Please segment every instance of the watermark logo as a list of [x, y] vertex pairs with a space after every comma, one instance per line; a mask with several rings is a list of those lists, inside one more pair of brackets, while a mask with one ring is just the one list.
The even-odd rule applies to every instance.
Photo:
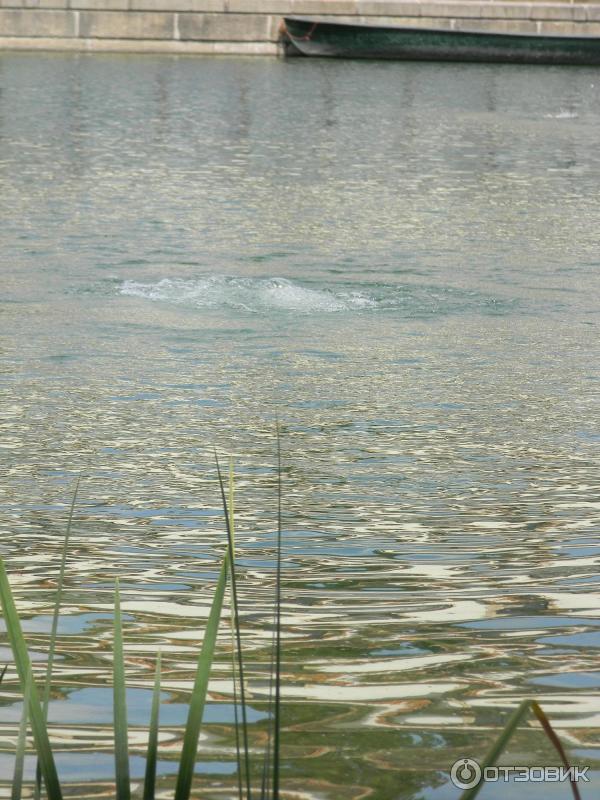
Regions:
[[455, 762], [452, 766], [450, 775], [452, 783], [458, 788], [463, 789], [470, 789], [477, 785], [481, 780], [483, 772], [478, 762], [470, 758], [463, 758]]
[[450, 777], [454, 786], [460, 789], [469, 789], [478, 785], [480, 781], [489, 782], [533, 782], [537, 783], [550, 782], [580, 781], [589, 782], [588, 772], [591, 766], [575, 767], [552, 766], [544, 767], [536, 766], [532, 767], [512, 766], [501, 767], [495, 766], [482, 768], [476, 760], [469, 758], [461, 758], [454, 763], [451, 768]]

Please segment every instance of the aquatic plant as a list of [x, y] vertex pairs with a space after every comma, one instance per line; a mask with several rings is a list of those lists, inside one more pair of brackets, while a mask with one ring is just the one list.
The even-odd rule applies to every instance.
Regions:
[[[246, 702], [245, 675], [235, 562], [233, 469], [229, 469], [229, 495], [227, 499], [219, 461], [215, 452], [215, 458], [226, 532], [227, 542], [198, 658], [178, 767], [174, 800], [189, 800], [197, 756], [199, 739], [221, 617], [228, 583], [231, 599], [232, 663], [238, 784], [238, 800], [252, 800], [251, 771]], [[47, 718], [58, 624], [62, 599], [67, 551], [78, 488], [77, 482], [71, 504], [61, 557], [52, 624], [42, 703], [35, 682], [27, 649], [3, 560], [0, 558], [0, 600], [24, 702], [18, 731], [11, 800], [21, 800], [28, 723], [31, 725], [37, 757], [34, 797], [39, 797], [43, 780], [48, 800], [62, 800], [62, 792], [50, 743]], [[282, 563], [282, 480], [280, 434], [277, 426], [277, 525], [273, 630], [270, 675], [268, 732], [262, 766], [259, 800], [280, 800], [281, 726], [281, 603]], [[115, 580], [113, 627], [113, 720], [116, 800], [131, 800], [129, 765], [125, 667], [119, 581]], [[480, 765], [482, 770], [495, 765], [528, 712], [532, 711], [568, 770], [569, 764], [564, 750], [546, 715], [536, 701], [527, 698], [515, 710]], [[156, 658], [142, 800], [154, 800], [156, 789], [161, 680], [161, 652]], [[461, 800], [474, 800], [485, 783], [481, 781], [461, 794]], [[570, 777], [574, 800], [581, 800], [577, 785]], [[241, 724], [238, 718], [238, 686], [241, 710]], [[5, 665], [0, 674], [0, 683], [8, 669]]]
[[[217, 634], [223, 605], [228, 574], [230, 578], [233, 604], [235, 609], [236, 642], [240, 645], [239, 617], [237, 613], [237, 595], [235, 579], [235, 567], [230, 518], [227, 506], [219, 464], [217, 458], [217, 466], [227, 532], [227, 550], [223, 560], [204, 635], [202, 647], [198, 659], [196, 675], [189, 707], [175, 791], [175, 800], [187, 800], [190, 794], [199, 738], [209, 679], [216, 643]], [[238, 668], [242, 664], [241, 647], [239, 653]], [[245, 729], [245, 747], [247, 755], [247, 733]]]
[[161, 666], [161, 652], [159, 651], [157, 655], [155, 670], [154, 686], [150, 719], [149, 727], [148, 744], [146, 758], [146, 766], [144, 779], [143, 800], [153, 800], [155, 792], [156, 780], [156, 771], [158, 747], [159, 714], [160, 706]]
[[[57, 635], [64, 583], [67, 556], [73, 518], [79, 488], [80, 478], [76, 480], [70, 507], [65, 534], [63, 542], [52, 621], [47, 664], [43, 695], [43, 709], [44, 721], [47, 721], [54, 661]], [[39, 800], [41, 793], [41, 782], [42, 778], [39, 758], [36, 765], [36, 775], [34, 791], [34, 800]]]
[[31, 686], [28, 703], [28, 712], [41, 771], [49, 800], [62, 800], [62, 793], [50, 744], [46, 721], [44, 717], [42, 706], [33, 680], [31, 664], [21, 626], [12, 595], [3, 560], [0, 558], [0, 598], [8, 635], [21, 688], [24, 696], [29, 692], [27, 686]]
[[[241, 744], [236, 723], [236, 744], [239, 778], [238, 797], [252, 800], [244, 665], [236, 575], [234, 539], [234, 503], [233, 472], [230, 466], [228, 501], [218, 458], [215, 452], [215, 457], [227, 537], [227, 544], [215, 590], [198, 658], [195, 679], [190, 699], [177, 775], [174, 800], [188, 800], [191, 790], [200, 732], [227, 584], [230, 586], [234, 674], [234, 704], [237, 722], [237, 674], [241, 709]], [[3, 561], [0, 558], [0, 599], [24, 701], [18, 737], [12, 796], [12, 800], [20, 800], [27, 726], [30, 720], [39, 762], [36, 771], [35, 796], [40, 797], [42, 780], [49, 800], [62, 800], [62, 793], [49, 740], [47, 717], [58, 626], [63, 592], [67, 552], [79, 482], [73, 494], [62, 550], [51, 631], [42, 705], [39, 699], [23, 634]], [[130, 800], [131, 794], [129, 766], [125, 668], [119, 578], [115, 580], [113, 626], [113, 720], [116, 800]], [[281, 584], [281, 487], [279, 478], [278, 541], [275, 616], [277, 630], [274, 639], [277, 655], [273, 657], [276, 713], [274, 722], [268, 744], [273, 777], [273, 790], [263, 778], [259, 800], [279, 797], [279, 743]], [[143, 791], [143, 800], [153, 800], [156, 788], [156, 770], [158, 746], [161, 670], [161, 655], [159, 651], [156, 662]], [[0, 682], [6, 672], [6, 665], [0, 673]]]
[[31, 690], [31, 680], [28, 679], [24, 694], [23, 705], [17, 741], [11, 796], [12, 800], [20, 800], [22, 788], [23, 772], [26, 747], [28, 718], [29, 718], [29, 701]]

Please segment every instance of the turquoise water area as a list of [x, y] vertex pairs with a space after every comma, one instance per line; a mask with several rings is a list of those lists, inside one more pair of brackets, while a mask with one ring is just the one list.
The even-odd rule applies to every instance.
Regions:
[[[113, 776], [110, 716], [111, 616], [114, 577], [121, 576], [135, 777], [141, 774], [156, 650], [163, 650], [163, 721], [160, 756], [161, 792], [169, 798], [186, 700], [225, 540], [213, 452], [235, 457], [239, 581], [251, 705], [250, 735], [258, 777], [265, 729], [276, 512], [276, 419], [282, 430], [284, 507], [283, 789], [309, 800], [457, 800], [448, 772], [457, 758], [482, 756], [514, 705], [534, 695], [552, 719], [574, 763], [591, 765], [595, 783], [581, 786], [584, 799], [600, 788], [598, 500], [600, 78], [596, 69], [257, 59], [2, 53], [0, 57], [0, 384], [0, 553], [7, 564], [37, 671], [43, 671], [61, 542], [75, 476], [83, 475], [69, 555], [50, 721], [60, 771], [70, 797], [111, 797]], [[236, 796], [229, 637], [223, 626], [193, 796], [207, 799]], [[0, 795], [8, 794], [21, 697], [11, 668], [0, 691]], [[560, 762], [532, 722], [518, 733], [504, 763], [553, 765]], [[568, 797], [568, 786], [519, 786], [519, 798]], [[487, 786], [481, 798], [504, 797], [515, 788]], [[0, 662], [11, 662], [6, 633], [0, 629]]]

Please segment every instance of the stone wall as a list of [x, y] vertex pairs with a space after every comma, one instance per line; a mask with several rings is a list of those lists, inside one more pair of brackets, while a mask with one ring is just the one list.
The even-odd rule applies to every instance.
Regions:
[[278, 53], [279, 26], [284, 15], [332, 17], [341, 21], [362, 21], [377, 24], [407, 25], [468, 30], [600, 35], [600, 0], [595, 3], [551, 3], [539, 0], [524, 3], [517, 0], [496, 1], [418, 2], [414, 0], [0, 0], [0, 49], [34, 49], [222, 54], [273, 55]]

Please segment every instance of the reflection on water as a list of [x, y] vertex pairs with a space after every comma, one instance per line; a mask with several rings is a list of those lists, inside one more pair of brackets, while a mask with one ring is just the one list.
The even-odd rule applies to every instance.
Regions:
[[[2, 208], [2, 482], [0, 554], [6, 559], [36, 666], [43, 670], [60, 548], [74, 475], [84, 475], [69, 554], [51, 718], [59, 768], [73, 798], [110, 794], [112, 771], [109, 702], [113, 578], [122, 577], [134, 775], [142, 771], [155, 653], [160, 647], [164, 661], [161, 788], [171, 788], [184, 710], [225, 541], [211, 447], [235, 454], [241, 594], [250, 683], [252, 750], [259, 754], [265, 740], [275, 515], [275, 418], [283, 430], [285, 515], [284, 632], [284, 787], [309, 799], [456, 800], [447, 772], [457, 757], [481, 756], [512, 707], [527, 695], [541, 699], [576, 762], [598, 766], [600, 749], [597, 413], [598, 359], [598, 86], [592, 69], [134, 57], [0, 55], [0, 179]], [[236, 792], [229, 643], [225, 627], [213, 676], [195, 796], [223, 798]], [[7, 797], [21, 701], [12, 669], [0, 692], [0, 792]], [[555, 764], [556, 755], [534, 725], [520, 731], [510, 752], [516, 763]], [[531, 784], [518, 795], [534, 800], [541, 790]], [[0, 660], [8, 659], [6, 636], [1, 631]], [[543, 796], [565, 796], [549, 786]]]

